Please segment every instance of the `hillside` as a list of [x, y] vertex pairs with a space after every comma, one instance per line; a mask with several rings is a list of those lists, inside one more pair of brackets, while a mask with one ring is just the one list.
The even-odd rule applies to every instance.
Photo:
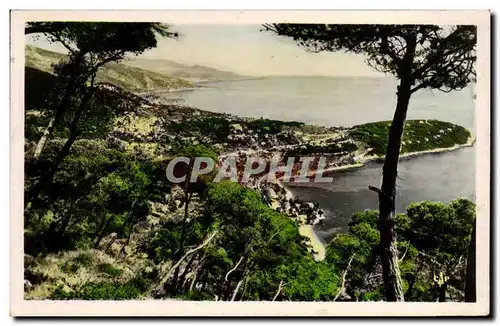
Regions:
[[[387, 121], [365, 124], [348, 129], [305, 125], [300, 122], [245, 118], [173, 105], [158, 105], [147, 103], [141, 97], [104, 88], [97, 91], [95, 110], [88, 110], [80, 122], [80, 136], [58, 167], [51, 185], [45, 186], [29, 205], [24, 217], [24, 299], [29, 300], [128, 300], [137, 299], [249, 301], [381, 301], [384, 294], [381, 264], [370, 262], [375, 245], [379, 244], [378, 211], [359, 212], [352, 216], [348, 232], [339, 234], [323, 246], [315, 237], [312, 226], [322, 213], [315, 203], [302, 201], [280, 185], [265, 181], [265, 172], [246, 184], [229, 181], [210, 182], [216, 171], [200, 181], [200, 186], [191, 200], [181, 185], [169, 180], [165, 173], [173, 157], [185, 156], [206, 157], [214, 160], [234, 158], [236, 169], [247, 166], [244, 160], [257, 150], [268, 161], [277, 157], [314, 157], [310, 171], [318, 171], [320, 157], [327, 157], [325, 169], [342, 168], [353, 162], [355, 152], [367, 153], [370, 146], [376, 155], [389, 125]], [[449, 204], [424, 202], [410, 204], [406, 214], [397, 214], [399, 259], [408, 301], [436, 301], [439, 294], [433, 277], [436, 270], [450, 280], [445, 292], [447, 301], [463, 301], [464, 264], [475, 214], [474, 203], [459, 199]], [[34, 68], [26, 67], [25, 196], [34, 188], [67, 140], [65, 124], [56, 127], [39, 160], [34, 162], [31, 154], [51, 118], [50, 92], [54, 91], [54, 76]], [[465, 129], [448, 123], [431, 120], [409, 120], [405, 128], [403, 152], [460, 144], [469, 136]], [[36, 63], [50, 67], [49, 54]], [[293, 164], [294, 175], [303, 169], [300, 165]]]
[[159, 59], [133, 59], [125, 63], [126, 65], [147, 70], [153, 70], [165, 74], [190, 80], [194, 82], [205, 81], [228, 80], [241, 79], [246, 77], [231, 72], [223, 71], [212, 68], [199, 65], [188, 66], [167, 60]]
[[[97, 81], [114, 84], [132, 92], [140, 92], [157, 90], [162, 89], [178, 89], [182, 88], [193, 87], [192, 82], [178, 77], [170, 76], [160, 72], [147, 70], [120, 63], [111, 63], [104, 66], [99, 72], [97, 76]], [[66, 55], [32, 46], [26, 46], [25, 61], [26, 67], [38, 69], [46, 72], [53, 73], [53, 65], [65, 59]]]

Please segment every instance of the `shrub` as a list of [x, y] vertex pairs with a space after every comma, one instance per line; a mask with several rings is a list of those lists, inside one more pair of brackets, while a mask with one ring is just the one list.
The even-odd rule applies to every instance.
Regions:
[[76, 262], [83, 266], [89, 266], [92, 262], [92, 258], [90, 254], [86, 253], [81, 253], [83, 254], [79, 254], [75, 259]]
[[301, 122], [291, 121], [283, 121], [275, 120], [260, 118], [261, 119], [254, 120], [247, 123], [248, 127], [254, 130], [259, 134], [276, 134], [281, 132], [285, 126], [290, 127], [299, 127], [305, 124]]
[[148, 284], [144, 279], [137, 278], [125, 283], [102, 282], [98, 283], [90, 282], [86, 283], [76, 290], [69, 292], [64, 291], [62, 285], [55, 289], [50, 298], [53, 300], [130, 300], [138, 298], [143, 293], [147, 290]]
[[66, 273], [74, 273], [78, 271], [80, 267], [78, 264], [71, 262], [64, 262], [66, 263], [61, 263], [59, 266], [61, 270], [62, 271]]
[[106, 263], [102, 264], [100, 264], [96, 267], [100, 271], [98, 272], [104, 273], [110, 276], [115, 277], [120, 276], [123, 272], [123, 270], [121, 269], [115, 268], [112, 264]]

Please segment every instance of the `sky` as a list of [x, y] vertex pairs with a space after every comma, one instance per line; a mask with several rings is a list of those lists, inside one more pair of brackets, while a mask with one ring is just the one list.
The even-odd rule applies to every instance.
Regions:
[[[334, 53], [328, 52], [310, 53], [301, 48], [290, 38], [278, 36], [270, 32], [261, 31], [262, 26], [258, 25], [172, 25], [171, 30], [180, 34], [178, 39], [170, 39], [166, 38], [159, 40], [157, 47], [143, 53], [140, 57], [144, 58], [165, 59], [188, 65], [201, 65], [249, 76], [296, 75], [333, 76], [371, 76], [375, 77], [383, 75], [366, 65], [363, 56], [348, 54], [340, 52]], [[32, 36], [26, 36], [26, 43], [56, 51], [65, 52], [61, 45], [55, 44], [50, 44], [42, 37], [35, 41]]]

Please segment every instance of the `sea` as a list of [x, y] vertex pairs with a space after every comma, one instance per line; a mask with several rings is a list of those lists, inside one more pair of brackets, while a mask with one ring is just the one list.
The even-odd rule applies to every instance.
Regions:
[[[310, 124], [328, 126], [349, 126], [383, 120], [391, 120], [396, 106], [397, 80], [389, 77], [313, 77], [282, 76], [207, 83], [196, 89], [163, 94], [163, 96], [178, 100], [185, 105], [211, 111], [250, 117], [260, 117], [290, 121], [300, 121]], [[427, 154], [399, 161], [396, 206], [397, 212], [405, 212], [408, 204], [425, 200], [447, 202], [462, 196], [475, 201], [475, 145], [441, 153]], [[367, 189], [369, 185], [379, 186], [381, 182], [382, 163], [372, 162], [359, 169], [333, 173], [333, 183], [285, 184], [294, 194], [307, 201], [317, 201], [325, 212], [326, 218], [322, 224], [315, 226], [315, 232], [325, 244], [337, 233], [347, 231], [348, 224], [353, 213], [379, 207], [377, 194]], [[446, 93], [436, 90], [421, 90], [412, 95], [407, 119], [436, 119], [451, 122], [466, 127], [475, 135], [475, 117], [474, 84], [462, 90]]]

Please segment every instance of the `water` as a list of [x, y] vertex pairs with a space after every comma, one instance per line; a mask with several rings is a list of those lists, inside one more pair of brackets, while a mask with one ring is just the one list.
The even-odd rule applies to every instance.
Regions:
[[[348, 126], [382, 120], [391, 120], [396, 102], [396, 80], [389, 78], [357, 78], [345, 77], [339, 78], [317, 77], [272, 77], [268, 78], [242, 81], [209, 83], [206, 87], [169, 96], [180, 96], [188, 105], [212, 111], [236, 114], [241, 116], [264, 117], [273, 119], [303, 121], [311, 124], [339, 126]], [[425, 155], [400, 162], [397, 200], [397, 212], [403, 212], [408, 204], [415, 201], [430, 200], [447, 202], [458, 197], [464, 197], [474, 200], [475, 186], [475, 147], [468, 147], [451, 152]], [[317, 234], [327, 243], [335, 232], [345, 231], [352, 213], [369, 209], [376, 209], [378, 205], [377, 195], [368, 189], [368, 185], [381, 185], [381, 163], [371, 163], [361, 169], [334, 174], [334, 181], [330, 184], [322, 184], [293, 186], [291, 190], [305, 200], [316, 200], [327, 213], [327, 218], [323, 225], [315, 227]], [[436, 119], [452, 122], [468, 128], [474, 133], [474, 113], [473, 88], [467, 88], [461, 91], [449, 93], [421, 90], [412, 97], [408, 113], [408, 119]]]
[[[263, 117], [274, 119], [303, 121], [311, 124], [341, 126], [348, 126], [380, 120], [392, 120], [396, 99], [396, 89], [397, 81], [391, 78], [327, 77], [272, 77], [268, 78], [229, 82], [220, 82], [205, 84], [207, 87], [185, 92], [165, 94], [168, 96], [179, 96], [189, 105], [210, 111], [237, 114], [242, 116]], [[434, 118], [459, 124], [471, 129], [474, 124], [472, 89], [468, 88], [459, 92], [447, 93], [422, 90], [413, 95], [408, 112], [408, 119], [425, 118]]]
[[[399, 177], [397, 184], [396, 212], [404, 212], [409, 203], [426, 200], [448, 202], [459, 197], [475, 200], [475, 147], [465, 147], [452, 152], [431, 154], [400, 161], [398, 169]], [[336, 173], [329, 175], [333, 177], [333, 183], [315, 184], [313, 188], [310, 184], [295, 185], [289, 184], [290, 190], [304, 200], [311, 201], [316, 200], [323, 207], [328, 218], [324, 222], [324, 224], [315, 226], [315, 231], [323, 241], [328, 242], [334, 233], [346, 231], [350, 218], [353, 213], [369, 209], [378, 209], [378, 194], [368, 189], [368, 185], [380, 186], [382, 163], [370, 163], [361, 169]]]

